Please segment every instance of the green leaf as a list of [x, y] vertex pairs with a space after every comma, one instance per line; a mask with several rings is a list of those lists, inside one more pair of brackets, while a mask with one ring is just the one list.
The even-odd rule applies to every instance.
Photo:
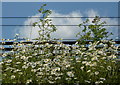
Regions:
[[79, 34], [80, 36], [80, 32], [79, 31], [76, 35], [76, 38]]
[[46, 10], [42, 12], [42, 14], [49, 13], [49, 10]]
[[86, 19], [86, 23], [90, 22], [89, 21], [89, 19]]
[[41, 20], [40, 18], [40, 22], [43, 22], [42, 18]]
[[53, 31], [56, 31], [57, 30], [55, 26], [53, 29]]
[[37, 23], [36, 21], [35, 24], [34, 22], [32, 26], [35, 27]]
[[82, 31], [82, 32], [86, 32], [87, 29], [86, 26], [85, 27]]
[[112, 31], [110, 34], [111, 35], [113, 35]]
[[50, 38], [50, 34], [47, 34], [47, 37]]
[[83, 24], [79, 24], [79, 27], [83, 26], [81, 25]]
[[42, 12], [43, 10], [43, 8], [41, 8], [37, 11]]
[[43, 6], [46, 6], [48, 4], [43, 4]]

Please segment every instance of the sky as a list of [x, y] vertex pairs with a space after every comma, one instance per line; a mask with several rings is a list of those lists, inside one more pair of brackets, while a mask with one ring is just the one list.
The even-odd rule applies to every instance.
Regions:
[[[43, 3], [45, 3], [48, 5], [44, 8], [47, 9], [49, 9], [53, 11], [51, 15], [49, 16], [58, 17], [66, 17], [64, 16], [71, 17], [82, 17], [80, 16], [87, 17], [93, 17], [97, 15], [98, 15], [101, 17], [107, 16], [108, 17], [118, 17], [118, 3], [116, 2], [3, 2], [2, 5], [2, 17], [29, 17], [40, 16], [38, 10]], [[2, 38], [9, 39], [7, 38], [11, 39], [14, 38], [15, 34], [18, 33], [20, 34], [20, 37], [27, 37], [32, 39], [37, 37], [38, 36], [37, 32], [38, 30], [37, 26], [36, 28], [28, 27], [22, 26], [24, 27], [13, 26], [9, 27], [7, 26], [3, 26], [2, 29]], [[80, 27], [57, 27], [57, 32], [52, 34], [52, 37], [59, 38], [75, 39], [76, 38], [75, 35], [78, 31], [80, 31], [82, 30], [78, 28]], [[31, 18], [33, 19], [21, 18], [13, 18], [15, 19], [9, 18], [5, 18], [3, 19], [2, 20], [2, 24], [5, 25], [27, 25], [39, 20], [40, 19]], [[70, 19], [66, 18], [68, 19], [52, 19], [54, 24], [63, 24], [74, 25], [82, 23], [85, 20], [83, 19]], [[109, 25], [110, 24], [114, 25], [118, 24], [118, 20], [113, 18], [109, 18], [105, 19], [101, 19], [104, 21], [107, 21]], [[118, 35], [118, 27], [108, 27], [110, 32], [114, 32], [115, 35], [113, 36], [110, 37], [112, 38], [116, 38]], [[32, 34], [30, 37], [30, 33], [32, 29]]]
[[119, 2], [119, 0], [0, 0], [3, 2]]
[[[2, 3], [0, 3], [0, 17], [2, 17]], [[0, 27], [0, 40], [2, 37], [2, 27]], [[0, 25], [2, 25], [2, 18], [0, 18]]]

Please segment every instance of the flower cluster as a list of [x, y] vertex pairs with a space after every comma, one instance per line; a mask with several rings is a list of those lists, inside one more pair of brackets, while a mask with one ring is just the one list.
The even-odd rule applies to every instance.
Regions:
[[[79, 45], [76, 41], [76, 45], [66, 45], [60, 42], [55, 43], [57, 44], [47, 43], [43, 42], [43, 44], [41, 44], [36, 41], [33, 44], [22, 44], [24, 43], [14, 44], [15, 48], [13, 52], [3, 54], [4, 59], [3, 59], [2, 63], [1, 63], [3, 67], [2, 66], [3, 76], [2, 74], [3, 83], [27, 83], [25, 84], [32, 83], [97, 83], [95, 84], [102, 83], [111, 83], [110, 78], [118, 75], [114, 72], [112, 71], [116, 70], [116, 64], [117, 54], [116, 56], [117, 51], [117, 47], [115, 46], [113, 41], [106, 41], [103, 40], [92, 43], [89, 43], [89, 46], [87, 47], [84, 45]], [[34, 44], [35, 43], [39, 44], [38, 45]], [[8, 58], [6, 57], [11, 56]]]

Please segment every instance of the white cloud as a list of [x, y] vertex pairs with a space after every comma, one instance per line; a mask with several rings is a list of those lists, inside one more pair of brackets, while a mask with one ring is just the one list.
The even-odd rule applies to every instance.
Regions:
[[[87, 11], [86, 14], [88, 17], [93, 17], [100, 16], [98, 12], [93, 10], [94, 9], [91, 9]], [[92, 23], [93, 18], [89, 18], [89, 19], [91, 23], [90, 24]]]
[[[52, 33], [52, 37], [59, 38], [72, 39], [77, 37], [75, 37], [76, 33], [77, 33], [82, 30], [79, 27], [75, 26], [57, 26], [57, 31], [54, 33]], [[83, 22], [84, 21], [83, 18], [52, 18], [53, 24], [56, 25], [77, 25]], [[30, 26], [30, 27], [25, 26], [25, 27], [18, 28], [16, 31], [20, 31], [19, 32], [22, 38], [23, 37], [27, 37], [32, 39], [37, 37], [38, 36], [38, 32], [36, 32], [40, 29], [38, 27], [34, 27], [34, 28]], [[81, 17], [83, 16], [82, 13], [78, 12], [80, 11], [75, 11], [68, 14], [65, 14], [59, 13], [55, 11], [53, 11], [51, 15], [48, 17]], [[102, 18], [101, 21], [106, 21], [107, 23], [108, 24], [113, 25], [117, 25], [117, 20], [108, 18]], [[90, 11], [86, 12], [87, 16], [90, 17], [100, 16], [98, 12], [93, 10], [88, 10]], [[39, 21], [39, 19], [37, 18], [31, 18], [27, 19], [24, 23], [24, 25], [31, 25], [29, 24], [33, 23], [37, 21]], [[107, 31], [113, 32], [116, 36], [110, 36], [113, 38], [115, 37], [118, 35], [117, 28], [113, 27], [105, 27], [109, 30]], [[41, 15], [37, 14], [31, 17], [39, 16]], [[92, 21], [92, 19], [89, 20]], [[31, 32], [31, 37], [30, 35]]]
[[[32, 26], [25, 26], [23, 27], [17, 28], [15, 31], [15, 32], [20, 34], [20, 37], [31, 38], [32, 39], [38, 37], [38, 32], [36, 32], [40, 29], [37, 27], [34, 28], [34, 30]], [[32, 25], [32, 23], [39, 21], [39, 18], [28, 18], [24, 23], [24, 25]], [[31, 17], [37, 17], [41, 15], [39, 14], [37, 14]]]
[[[72, 26], [58, 26], [57, 28], [58, 30], [54, 33], [52, 35], [53, 37], [60, 38], [68, 38], [66, 39], [71, 38], [75, 38], [76, 33], [81, 30], [78, 28], [80, 27]], [[80, 18], [61, 18], [57, 19], [59, 18], [53, 18], [55, 19], [51, 19], [53, 20], [53, 24], [60, 25], [77, 25], [83, 22], [84, 21]], [[77, 12], [71, 12], [70, 14], [66, 14], [65, 16], [65, 14], [61, 14], [54, 11], [53, 13], [54, 14], [50, 16], [54, 16], [69, 17], [76, 17], [74, 16], [78, 17], [82, 17], [82, 14], [81, 13], [76, 11]]]
[[[55, 38], [75, 38], [75, 36], [79, 29], [79, 31], [80, 31], [79, 27], [73, 26], [57, 26], [57, 30], [54, 34], [53, 32], [51, 36]], [[40, 29], [37, 27], [33, 27], [27, 26], [29, 27], [25, 26], [21, 28], [19, 28], [15, 31], [19, 31], [19, 32], [22, 38], [23, 37], [27, 37], [32, 39], [37, 37], [38, 36], [38, 32], [36, 32]], [[77, 25], [81, 23], [82, 23], [83, 20], [80, 18], [52, 18], [53, 24], [58, 25]], [[64, 15], [66, 14], [61, 14], [54, 11], [53, 11], [51, 15], [48, 17], [59, 17], [57, 16], [64, 17], [72, 17], [77, 16], [75, 17], [80, 17], [82, 16], [81, 13], [76, 11], [77, 12], [72, 12], [68, 14]], [[27, 19], [24, 23], [24, 25], [30, 25], [30, 24], [39, 20], [38, 18], [29, 18], [31, 19]], [[34, 16], [31, 17], [39, 16], [41, 15], [37, 14]], [[31, 31], [31, 29], [32, 30], [32, 34]], [[31, 32], [31, 36], [30, 35]]]

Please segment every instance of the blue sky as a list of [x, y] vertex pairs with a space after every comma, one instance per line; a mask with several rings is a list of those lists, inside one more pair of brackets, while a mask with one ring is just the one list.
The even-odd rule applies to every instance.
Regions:
[[[99, 14], [101, 16], [113, 17], [117, 17], [118, 15], [118, 3], [116, 2], [46, 2], [46, 5], [47, 3], [46, 9], [49, 9], [54, 10], [54, 11], [63, 15], [65, 15], [69, 14], [74, 11], [82, 13], [82, 15], [87, 16], [89, 16], [85, 13], [92, 9], [93, 10]], [[5, 17], [24, 17], [33, 16], [37, 14], [38, 14], [38, 10], [43, 3], [44, 2], [3, 2], [2, 5], [2, 16]], [[3, 33], [2, 37], [5, 38], [13, 38], [15, 34], [16, 34], [14, 30], [18, 28], [21, 28], [22, 30], [22, 27], [12, 27], [14, 26], [10, 27], [5, 26], [3, 27], [2, 28], [2, 33]], [[12, 19], [8, 18], [10, 19], [3, 19], [2, 21], [4, 26], [4, 24], [14, 25], [12, 24], [16, 25], [16, 24], [20, 25], [24, 24], [24, 23], [27, 19], [20, 18], [18, 19], [14, 18], [16, 19]]]
[[14, 0], [0, 0], [3, 2], [119, 2], [119, 0], [16, 0], [18, 1]]

